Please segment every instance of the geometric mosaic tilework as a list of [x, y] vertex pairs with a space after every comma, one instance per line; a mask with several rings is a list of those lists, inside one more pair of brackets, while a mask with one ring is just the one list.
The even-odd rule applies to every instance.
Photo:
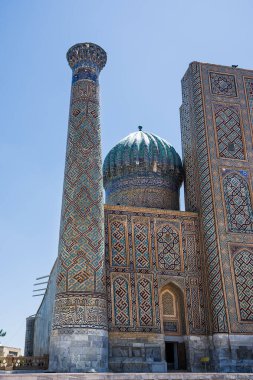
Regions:
[[[170, 270], [158, 265], [158, 240], [157, 236], [166, 226], [171, 229], [162, 232], [172, 234], [172, 244], [169, 248], [173, 253], [172, 267], [183, 268], [183, 254], [187, 263], [187, 257], [191, 256], [190, 274], [198, 279], [199, 296], [187, 301], [187, 322], [182, 321], [182, 327], [185, 332], [185, 322], [191, 334], [203, 334], [207, 331], [205, 312], [205, 304], [203, 298], [203, 284], [202, 275], [199, 263], [202, 259], [199, 250], [199, 243], [197, 221], [197, 215], [183, 216], [169, 212], [165, 214], [156, 210], [144, 210], [140, 208], [130, 208], [123, 206], [113, 206], [105, 205], [105, 237], [107, 297], [109, 332], [143, 332], [162, 333], [161, 308], [160, 292], [169, 284], [177, 284], [182, 294], [182, 304], [179, 309], [185, 310], [183, 292], [186, 285], [186, 295], [191, 293], [187, 278], [189, 274], [188, 269]], [[111, 224], [117, 221], [125, 226], [127, 266], [119, 266], [113, 265], [111, 248], [112, 234]], [[139, 253], [137, 249], [139, 242], [145, 242], [149, 254], [148, 267], [145, 260], [140, 262], [138, 258], [145, 257], [147, 251], [141, 249]], [[192, 301], [201, 316], [201, 327], [198, 322], [192, 322], [193, 308]], [[163, 249], [169, 245], [167, 237], [163, 242], [163, 233], [160, 245]], [[179, 254], [179, 266], [174, 259]], [[141, 237], [144, 232], [145, 238]], [[180, 235], [180, 246], [179, 243], [179, 233]], [[167, 262], [167, 257], [163, 260]]]
[[253, 78], [244, 78], [244, 80], [246, 92], [247, 99], [249, 111], [251, 124], [253, 127]]
[[156, 237], [157, 239], [158, 264], [161, 269], [172, 270], [176, 270], [180, 271], [181, 269], [180, 248], [179, 235], [176, 229], [174, 229], [169, 225], [167, 224], [160, 227], [157, 231]]
[[210, 72], [209, 77], [210, 75], [211, 92], [216, 95], [220, 95], [232, 97], [236, 97], [237, 95], [235, 81], [235, 77], [232, 75], [222, 74], [218, 73]]
[[125, 277], [121, 275], [118, 275], [113, 281], [113, 297], [114, 301], [113, 304], [114, 322], [116, 326], [130, 326], [131, 322], [130, 317], [130, 308], [129, 293], [130, 289], [129, 284], [129, 280]]
[[182, 143], [182, 149], [184, 170], [186, 174], [184, 180], [185, 206], [186, 211], [197, 211], [197, 198], [196, 183], [194, 175], [195, 166], [196, 158], [196, 151], [197, 150], [193, 149], [194, 144], [194, 140], [191, 132], [192, 126], [192, 121], [190, 113], [190, 109], [191, 95], [188, 89], [188, 82], [185, 76], [182, 80], [182, 93], [183, 101], [180, 110], [181, 139]]
[[126, 246], [126, 240], [125, 225], [121, 222], [118, 220], [110, 222], [111, 236], [111, 248], [112, 266], [126, 267], [128, 265], [127, 261]]
[[189, 315], [188, 316], [190, 323], [190, 330], [196, 332], [205, 330], [205, 326], [206, 324], [205, 319], [206, 319], [204, 307], [203, 308], [204, 303], [203, 288], [200, 282], [198, 277], [188, 277], [188, 284], [186, 293], [187, 305]]
[[199, 290], [198, 286], [193, 286], [190, 288], [192, 311], [192, 318], [193, 324], [196, 329], [199, 329], [201, 325], [201, 317], [199, 305], [200, 304], [199, 295]]
[[134, 244], [135, 262], [136, 268], [141, 269], [146, 269], [150, 267], [149, 246], [149, 229], [148, 225], [141, 222], [135, 222], [133, 223], [134, 237]]
[[240, 118], [239, 111], [235, 107], [229, 106], [219, 105], [215, 105], [215, 118], [216, 128], [218, 143], [219, 156], [226, 158], [233, 158], [241, 160], [245, 159], [244, 154], [242, 137], [242, 133], [240, 123]]
[[99, 151], [100, 142], [98, 112], [98, 101], [97, 84], [90, 81], [78, 81], [72, 87], [72, 98], [71, 102], [64, 183], [60, 235], [59, 252], [60, 258], [59, 263], [61, 267], [58, 274], [58, 293], [63, 291], [104, 292], [103, 275], [103, 248], [104, 244], [103, 233], [103, 195], [102, 188], [101, 155]]
[[198, 266], [198, 258], [196, 255], [196, 239], [194, 235], [188, 235], [186, 241], [187, 260], [188, 268], [189, 271], [195, 271]]
[[253, 321], [253, 253], [245, 249], [236, 254], [233, 261], [234, 265], [234, 270], [238, 301], [239, 303], [240, 316], [242, 321]]
[[[253, 232], [253, 212], [250, 198], [250, 194], [248, 185], [247, 181], [243, 176], [235, 172], [226, 175], [223, 179], [224, 193], [227, 215], [227, 219], [228, 227], [231, 232], [245, 233], [249, 233]], [[247, 177], [247, 172], [243, 171], [243, 175]]]
[[[208, 153], [208, 145], [204, 109], [202, 84], [200, 68], [200, 64], [195, 62], [190, 65], [188, 73], [188, 85], [183, 90], [189, 92], [191, 99], [190, 103], [183, 105], [189, 108], [192, 122], [192, 129], [191, 133], [194, 138], [194, 144], [191, 146], [194, 153], [196, 150], [196, 160], [194, 169], [194, 173], [186, 173], [186, 176], [193, 175], [193, 180], [198, 182], [196, 188], [198, 199], [198, 207], [200, 214], [205, 254], [207, 261], [207, 272], [211, 312], [212, 332], [227, 332], [228, 328], [221, 272], [218, 247], [218, 242], [215, 223], [214, 206], [213, 204], [210, 167]], [[227, 87], [221, 83], [216, 83], [217, 75], [210, 75], [212, 90], [214, 94], [236, 96], [234, 77], [227, 76], [223, 82], [230, 81], [231, 86]]]
[[139, 320], [140, 326], [152, 326], [153, 324], [153, 301], [152, 297], [153, 291], [152, 292], [153, 285], [152, 287], [152, 282], [150, 279], [142, 277], [138, 279], [137, 284], [137, 292], [139, 311]]
[[[69, 50], [68, 55], [70, 65], [79, 60], [81, 64], [75, 64], [73, 68], [73, 77], [67, 143], [60, 231], [56, 305], [53, 328], [61, 328], [75, 326], [83, 327], [91, 324], [95, 328], [106, 328], [105, 324], [98, 319], [99, 308], [95, 300], [93, 305], [92, 297], [96, 300], [102, 298], [106, 303], [105, 286], [104, 247], [104, 224], [102, 166], [100, 129], [99, 118], [99, 97], [98, 78], [99, 72], [105, 63], [106, 58], [105, 51], [96, 45], [81, 44]], [[64, 306], [66, 302], [74, 303], [83, 294], [82, 306], [75, 304], [68, 315]], [[90, 57], [91, 51], [95, 62], [83, 61], [80, 55], [80, 51]], [[87, 306], [90, 301], [92, 304], [87, 313]], [[88, 323], [87, 316], [92, 323]], [[60, 317], [61, 312], [64, 317]]]

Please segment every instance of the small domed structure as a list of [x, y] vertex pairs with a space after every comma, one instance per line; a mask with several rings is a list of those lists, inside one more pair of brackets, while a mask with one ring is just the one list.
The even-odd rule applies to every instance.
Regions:
[[143, 132], [139, 126], [139, 131], [130, 134], [119, 142], [106, 156], [103, 167], [104, 185], [106, 196], [106, 203], [113, 205], [122, 205], [140, 207], [146, 207], [175, 210], [179, 210], [179, 191], [183, 178], [183, 174], [182, 163], [180, 157], [173, 147], [163, 139], [151, 133]]

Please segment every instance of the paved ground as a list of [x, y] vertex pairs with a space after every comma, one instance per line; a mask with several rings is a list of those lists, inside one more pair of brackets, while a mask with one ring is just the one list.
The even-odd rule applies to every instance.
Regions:
[[240, 373], [192, 373], [182, 372], [160, 373], [71, 373], [54, 373], [23, 371], [13, 371], [6, 373], [0, 372], [0, 380], [70, 380], [253, 380], [253, 373], [244, 373], [246, 374]]

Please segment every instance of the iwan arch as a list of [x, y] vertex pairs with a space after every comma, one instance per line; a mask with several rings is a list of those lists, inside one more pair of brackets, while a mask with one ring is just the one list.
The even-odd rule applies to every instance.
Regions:
[[[60, 372], [114, 371], [119, 372], [165, 372], [173, 370], [203, 371], [202, 357], [210, 358], [209, 369], [220, 372], [252, 372], [253, 362], [252, 342], [253, 338], [253, 226], [252, 193], [253, 157], [252, 140], [253, 116], [253, 71], [236, 68], [192, 62], [182, 80], [183, 103], [180, 109], [183, 153], [183, 163], [174, 148], [163, 139], [140, 128], [121, 140], [108, 154], [102, 167], [99, 113], [99, 74], [106, 63], [106, 52], [96, 44], [84, 43], [73, 46], [66, 55], [73, 73], [58, 259], [51, 273], [47, 290], [36, 316], [28, 318], [31, 327], [27, 334], [26, 351], [32, 355], [49, 354], [50, 370]], [[179, 211], [179, 190], [184, 180], [186, 211]], [[103, 185], [106, 193], [105, 206], [103, 202]]]

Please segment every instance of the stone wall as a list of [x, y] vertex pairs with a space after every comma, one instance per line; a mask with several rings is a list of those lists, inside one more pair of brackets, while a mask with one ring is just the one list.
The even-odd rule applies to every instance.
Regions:
[[[184, 340], [186, 349], [187, 369], [188, 371], [195, 372], [201, 372], [205, 371], [205, 365], [201, 363], [201, 358], [205, 357], [209, 357], [210, 359], [210, 341], [208, 336], [196, 336], [190, 335], [192, 336], [184, 336]], [[210, 365], [208, 363], [206, 368], [210, 369]]]
[[109, 370], [116, 372], [167, 372], [167, 364], [164, 359], [164, 338], [163, 334], [146, 334], [110, 333], [109, 336]]
[[[107, 331], [91, 329], [75, 329], [74, 331], [70, 329], [65, 329], [63, 332], [59, 331], [52, 331], [49, 360], [50, 358], [51, 366], [50, 371], [55, 372], [104, 372], [108, 367], [108, 333]], [[56, 368], [60, 368], [60, 370], [56, 370]], [[60, 354], [58, 348], [60, 348]]]
[[253, 372], [253, 340], [252, 336], [248, 335], [221, 334], [215, 334], [212, 339], [211, 351], [212, 357], [213, 366], [213, 370], [221, 372]]

